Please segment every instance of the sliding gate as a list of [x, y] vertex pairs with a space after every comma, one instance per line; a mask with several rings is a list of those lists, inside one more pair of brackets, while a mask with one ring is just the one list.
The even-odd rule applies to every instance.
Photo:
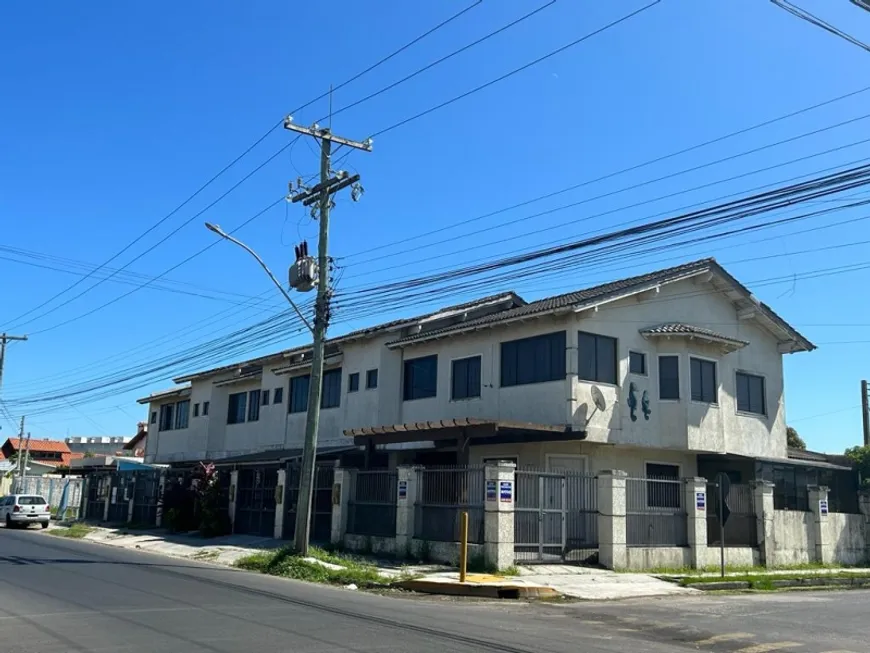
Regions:
[[515, 523], [515, 558], [517, 563], [523, 564], [548, 562], [552, 563], [565, 562], [592, 563], [597, 562], [598, 532], [597, 480], [594, 476], [572, 471], [546, 471], [518, 469], [516, 473], [516, 485], [514, 515]]

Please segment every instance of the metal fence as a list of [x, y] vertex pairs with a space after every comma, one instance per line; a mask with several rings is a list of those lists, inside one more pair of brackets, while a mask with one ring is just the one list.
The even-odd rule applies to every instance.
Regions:
[[597, 478], [590, 475], [567, 471], [556, 472], [530, 469], [521, 469], [516, 472], [516, 485], [514, 514], [515, 558], [521, 563], [572, 561], [584, 562], [593, 560], [597, 553], [598, 541], [598, 531]]
[[[310, 522], [310, 540], [317, 542], [329, 542], [331, 538], [334, 475], [335, 470], [334, 463], [330, 462], [315, 465]], [[285, 510], [283, 533], [283, 538], [291, 540], [295, 538], [295, 531], [296, 509], [299, 495], [300, 467], [297, 463], [290, 463], [286, 469], [286, 487], [284, 496]]]
[[134, 502], [132, 522], [144, 526], [156, 526], [158, 507], [161, 501], [160, 492], [160, 478], [163, 473], [159, 470], [143, 470], [134, 472], [134, 483], [133, 496]]
[[[724, 529], [725, 547], [754, 547], [758, 546], [756, 516], [754, 504], [754, 494], [751, 486], [747, 484], [731, 484], [724, 501], [729, 513]], [[709, 483], [707, 487], [707, 543], [711, 546], [720, 546], [721, 539], [720, 526], [720, 516], [722, 509], [720, 501], [719, 488], [716, 483]]]
[[396, 509], [398, 476], [397, 472], [388, 470], [350, 470], [350, 482], [348, 506], [347, 532], [351, 534], [385, 537], [396, 537]]
[[236, 508], [234, 528], [235, 533], [255, 535], [266, 537], [274, 536], [275, 513], [276, 507], [277, 468], [260, 467], [239, 469], [236, 496]]
[[418, 483], [415, 513], [414, 538], [432, 541], [455, 542], [459, 541], [460, 512], [467, 511], [469, 516], [468, 542], [482, 544], [484, 540], [484, 466], [464, 466], [457, 467], [423, 468], [418, 470]]
[[687, 518], [684, 501], [684, 489], [681, 481], [672, 479], [642, 478], [627, 478], [626, 483], [626, 540], [628, 546], [653, 547], [688, 547]]
[[79, 477], [69, 478], [24, 477], [21, 493], [42, 495], [50, 506], [53, 514], [57, 514], [65, 487], [67, 492], [66, 503], [67, 508], [64, 515], [57, 515], [58, 519], [77, 517], [82, 500], [83, 479]]

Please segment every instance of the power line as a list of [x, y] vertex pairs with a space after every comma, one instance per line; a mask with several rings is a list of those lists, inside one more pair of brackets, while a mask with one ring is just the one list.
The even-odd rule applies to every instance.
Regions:
[[630, 13], [551, 52], [505, 74], [470, 90], [412, 116], [404, 119], [390, 126], [373, 133], [370, 138], [375, 138], [443, 108], [492, 86], [519, 73], [567, 50], [636, 16], [658, 4], [661, 0], [654, 1]]

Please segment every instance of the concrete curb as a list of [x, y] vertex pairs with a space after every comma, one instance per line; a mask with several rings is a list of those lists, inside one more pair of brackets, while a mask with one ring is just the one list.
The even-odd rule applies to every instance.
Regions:
[[[856, 578], [818, 578], [780, 579], [772, 578], [768, 579], [769, 587], [776, 589], [801, 588], [814, 589], [822, 589], [832, 587], [866, 588], [870, 586], [870, 577], [860, 577]], [[753, 589], [749, 581], [723, 581], [721, 582], [699, 583], [686, 584], [686, 587], [705, 591], [728, 590], [738, 590]]]
[[424, 579], [399, 581], [394, 586], [411, 591], [423, 593], [481, 598], [504, 599], [529, 599], [556, 598], [562, 596], [552, 588], [544, 586], [519, 584], [508, 581], [501, 583], [481, 583], [467, 582], [463, 584], [437, 579]]

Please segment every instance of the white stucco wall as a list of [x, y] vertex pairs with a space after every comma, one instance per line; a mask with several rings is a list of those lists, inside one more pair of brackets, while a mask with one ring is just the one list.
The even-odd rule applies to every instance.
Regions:
[[821, 526], [823, 542], [830, 543], [833, 548], [834, 561], [843, 564], [852, 565], [863, 564], [867, 562], [867, 552], [865, 534], [865, 516], [857, 514], [830, 513], [822, 519]]
[[814, 516], [809, 512], [775, 510], [774, 515], [774, 545], [775, 565], [780, 566], [807, 563], [812, 562], [815, 558]]

